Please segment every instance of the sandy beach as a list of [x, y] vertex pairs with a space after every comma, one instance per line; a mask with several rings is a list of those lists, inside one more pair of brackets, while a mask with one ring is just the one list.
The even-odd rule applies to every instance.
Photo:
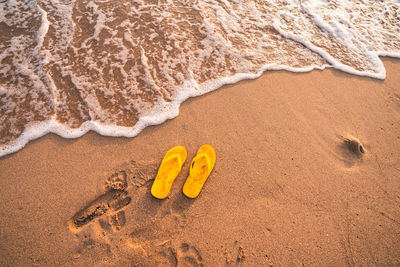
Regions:
[[[284, 71], [269, 71], [256, 80], [243, 81], [182, 103], [178, 117], [163, 124], [147, 128], [135, 138], [112, 138], [90, 133], [79, 139], [66, 139], [50, 134], [32, 142], [16, 153], [0, 158], [0, 266], [398, 266], [400, 262], [400, 60], [383, 58], [387, 73], [385, 81], [352, 75], [331, 69], [306, 73], [291, 73]], [[166, 200], [157, 200], [150, 195], [150, 188], [165, 151], [176, 145], [184, 145], [188, 151], [188, 157]], [[191, 201], [182, 194], [182, 187], [189, 171], [189, 163], [202, 144], [211, 144], [215, 149], [217, 158], [215, 167], [198, 198]], [[363, 153], [352, 150], [348, 140], [361, 142]], [[95, 216], [86, 215], [100, 207], [112, 207], [97, 212]], [[111, 190], [116, 183], [123, 186], [122, 190]], [[82, 215], [87, 219], [77, 224], [75, 219]]]

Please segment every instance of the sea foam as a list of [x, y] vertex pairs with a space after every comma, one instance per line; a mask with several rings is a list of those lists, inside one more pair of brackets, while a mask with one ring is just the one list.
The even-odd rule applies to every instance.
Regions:
[[162, 123], [179, 115], [179, 105], [188, 98], [201, 95], [225, 85], [245, 79], [255, 79], [267, 70], [286, 70], [296, 72], [303, 72], [331, 67], [350, 73], [381, 79], [385, 79], [385, 68], [378, 56], [400, 57], [400, 5], [393, 1], [319, 1], [311, 0], [235, 1], [215, 0], [195, 1], [159, 0], [156, 4], [148, 1], [76, 0], [8, 0], [0, 4], [0, 156], [17, 151], [30, 141], [51, 132], [66, 138], [76, 138], [91, 130], [107, 136], [135, 136], [147, 126]]

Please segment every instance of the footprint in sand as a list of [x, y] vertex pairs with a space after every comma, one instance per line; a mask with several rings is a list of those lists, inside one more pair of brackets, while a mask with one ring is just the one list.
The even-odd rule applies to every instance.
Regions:
[[243, 263], [245, 259], [245, 253], [243, 247], [238, 244], [238, 241], [235, 241], [234, 245], [233, 250], [232, 250], [225, 252], [226, 266], [242, 266]]
[[114, 173], [108, 178], [107, 178], [105, 182], [105, 186], [104, 186], [106, 191], [111, 190], [122, 190], [120, 191], [126, 190], [128, 186], [127, 179], [127, 174], [125, 170], [121, 170]]
[[143, 165], [132, 161], [118, 166], [105, 181], [104, 186], [104, 193], [91, 202], [75, 214], [68, 222], [69, 228], [75, 235], [78, 239], [79, 243], [74, 252], [70, 253], [74, 264], [78, 264], [79, 261], [91, 260], [96, 259], [100, 261], [108, 261], [118, 255], [118, 247], [127, 241], [122, 240], [121, 236], [127, 235], [124, 230], [128, 224], [129, 217], [127, 211], [133, 199], [137, 203], [138, 189], [149, 184], [154, 175], [156, 168], [154, 165]]
[[152, 247], [150, 251], [145, 249], [148, 248], [148, 244], [145, 245], [142, 243], [129, 244], [131, 248], [137, 252], [132, 255], [134, 255], [133, 262], [138, 264], [138, 266], [166, 266], [177, 267], [203, 267], [202, 258], [199, 251], [196, 247], [189, 244], [185, 242], [180, 244], [180, 246], [174, 246], [170, 240], [165, 242], [151, 244]]
[[161, 201], [150, 196], [150, 185], [147, 189], [138, 190], [143, 197], [136, 202], [134, 213], [135, 220], [131, 222], [130, 229], [132, 229], [127, 240], [128, 247], [131, 248], [131, 252], [134, 257], [133, 262], [142, 263], [146, 266], [201, 266], [201, 257], [199, 252], [196, 248], [185, 243], [179, 245], [179, 234], [184, 228], [187, 222], [185, 212], [192, 201], [180, 194], [177, 196]]
[[180, 247], [177, 251], [176, 257], [177, 261], [177, 266], [190, 266], [197, 267], [204, 266], [202, 263], [202, 258], [199, 252], [196, 248], [196, 247], [192, 246], [187, 243], [182, 243]]
[[184, 228], [187, 222], [185, 212], [194, 201], [189, 199], [180, 194], [173, 194], [163, 201], [153, 198], [150, 193], [151, 186], [157, 172], [158, 164], [141, 164], [135, 161], [130, 161], [119, 166], [105, 181], [104, 193], [75, 214], [69, 221], [70, 229], [75, 232], [80, 244], [75, 255], [87, 255], [91, 258], [95, 251], [107, 258], [129, 259], [132, 266], [202, 266], [200, 252], [193, 246], [179, 241], [179, 234]]
[[[128, 163], [123, 164], [113, 173], [106, 179], [104, 186], [105, 193], [101, 195], [75, 214], [69, 221], [70, 230], [75, 232], [80, 230], [83, 227], [99, 219], [99, 223], [102, 228], [107, 230], [111, 227], [118, 232], [126, 223], [125, 211], [119, 211], [129, 205], [132, 199], [128, 194], [128, 179], [134, 188], [131, 188], [135, 191], [139, 188], [150, 184], [154, 175], [156, 168], [154, 165], [148, 165], [140, 164], [133, 160]], [[101, 218], [108, 214], [108, 219]]]
[[[173, 193], [167, 198], [163, 200], [159, 200], [152, 197], [150, 193], [151, 187], [157, 171], [157, 166], [152, 170], [151, 168], [138, 168], [138, 163], [131, 161], [131, 165], [136, 166], [128, 176], [132, 184], [136, 186], [135, 194], [132, 201], [133, 205], [129, 208], [129, 216], [134, 219], [129, 222], [129, 235], [126, 243], [130, 249], [130, 255], [134, 263], [145, 266], [203, 266], [199, 250], [197, 248], [186, 243], [182, 243], [179, 239], [179, 235], [185, 227], [187, 223], [187, 219], [185, 214], [188, 208], [193, 204], [193, 200], [186, 198], [181, 192], [177, 193]], [[152, 171], [154, 172], [150, 179], [146, 174]]]
[[126, 178], [126, 174], [124, 171], [122, 171], [112, 174], [106, 181], [105, 186], [106, 192], [98, 197], [90, 203], [85, 207], [79, 211], [70, 219], [69, 224], [71, 231], [78, 231], [84, 226], [92, 222], [96, 219], [102, 217], [103, 215], [110, 214], [115, 219], [114, 221], [118, 224], [117, 227], [120, 226], [122, 219], [118, 220], [117, 218], [125, 218], [124, 213], [121, 209], [128, 205], [131, 201], [131, 197], [128, 196], [128, 192], [126, 190], [127, 186]]
[[115, 231], [120, 231], [122, 227], [126, 224], [126, 220], [125, 213], [124, 211], [121, 211], [116, 214], [109, 217], [110, 219], [110, 223]]

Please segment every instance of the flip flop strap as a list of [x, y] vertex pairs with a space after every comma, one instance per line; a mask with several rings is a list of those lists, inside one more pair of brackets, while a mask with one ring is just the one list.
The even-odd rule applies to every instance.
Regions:
[[210, 170], [211, 164], [209, 157], [206, 153], [202, 152], [204, 153], [200, 153], [195, 156], [192, 161], [191, 166], [190, 168], [193, 169], [193, 163], [199, 159], [199, 158], [204, 157], [206, 160], [207, 169]]
[[177, 154], [174, 154], [164, 159], [163, 162], [167, 162], [175, 159], [175, 157], [178, 161], [179, 166], [181, 167], [182, 165], [182, 161], [181, 157]]

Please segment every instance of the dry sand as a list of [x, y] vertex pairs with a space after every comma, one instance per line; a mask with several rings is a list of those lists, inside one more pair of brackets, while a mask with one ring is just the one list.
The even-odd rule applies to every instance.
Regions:
[[[185, 102], [178, 117], [161, 125], [148, 128], [134, 139], [103, 137], [92, 132], [77, 140], [67, 140], [51, 134], [31, 143], [19, 152], [0, 159], [0, 266], [134, 266], [138, 265], [205, 266], [389, 266], [400, 265], [400, 61], [386, 58], [387, 78], [383, 81], [350, 75], [331, 69], [307, 73], [269, 72], [256, 80], [242, 82]], [[169, 198], [162, 201], [152, 198], [149, 189], [164, 153], [174, 145], [184, 145], [188, 151], [188, 159], [172, 188]], [[188, 164], [201, 144], [210, 143], [217, 152], [216, 166], [199, 197], [192, 201], [182, 196], [181, 189], [188, 174]], [[357, 138], [366, 150], [362, 156], [350, 150], [345, 138]], [[109, 189], [118, 186], [120, 190]]]

